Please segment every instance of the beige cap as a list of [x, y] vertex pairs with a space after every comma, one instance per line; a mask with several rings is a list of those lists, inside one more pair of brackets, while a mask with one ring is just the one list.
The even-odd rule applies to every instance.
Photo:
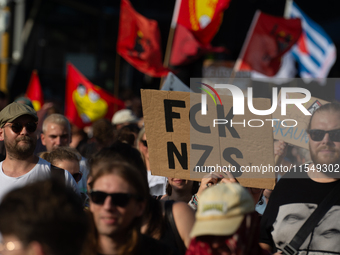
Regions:
[[38, 119], [36, 111], [32, 108], [30, 106], [15, 102], [13, 102], [5, 107], [0, 113], [0, 127], [2, 128], [6, 123], [14, 121], [17, 118], [23, 115], [28, 115], [32, 116], [35, 120], [36, 121], [38, 121]]
[[198, 206], [196, 214], [196, 221], [191, 232], [190, 236], [193, 237], [205, 235], [214, 235], [218, 236], [227, 235], [231, 235], [235, 233], [244, 219], [244, 215], [253, 211], [255, 208], [254, 202], [251, 196], [247, 190], [237, 183], [220, 183], [205, 190], [200, 197], [198, 202]]
[[133, 113], [130, 109], [123, 109], [118, 111], [113, 115], [111, 123], [112, 122], [113, 125], [128, 123], [134, 123], [138, 121], [138, 119]]

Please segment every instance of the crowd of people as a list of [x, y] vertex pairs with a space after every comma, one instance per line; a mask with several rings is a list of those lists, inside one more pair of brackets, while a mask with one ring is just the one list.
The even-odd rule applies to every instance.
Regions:
[[[111, 122], [102, 118], [85, 131], [73, 126], [66, 117], [55, 111], [36, 112], [27, 101], [9, 103], [0, 111], [0, 150], [3, 160], [0, 164], [0, 254], [27, 255], [76, 255], [97, 254], [105, 255], [132, 254], [181, 254], [194, 255], [223, 254], [228, 255], [255, 254], [340, 254], [340, 227], [339, 222], [340, 202], [336, 193], [340, 188], [339, 176], [340, 152], [340, 105], [336, 103], [324, 104], [313, 113], [307, 130], [309, 138], [309, 152], [277, 140], [274, 144], [274, 154], [282, 157], [281, 165], [290, 162], [303, 165], [304, 171], [297, 173], [292, 171], [278, 176], [278, 181], [273, 191], [242, 187], [231, 175], [209, 174], [199, 182], [151, 175], [147, 139], [142, 122], [128, 109], [121, 110], [114, 115]], [[324, 166], [326, 171], [315, 171], [319, 166]]]

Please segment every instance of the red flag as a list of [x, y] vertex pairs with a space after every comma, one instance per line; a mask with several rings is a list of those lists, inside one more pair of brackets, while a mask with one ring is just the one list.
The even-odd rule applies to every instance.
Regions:
[[160, 34], [157, 22], [146, 18], [135, 11], [128, 0], [121, 0], [119, 28], [117, 47], [117, 52], [128, 62], [137, 69], [142, 72], [154, 77], [166, 76], [168, 74], [169, 70], [163, 67], [162, 60], [162, 56], [160, 42]]
[[86, 126], [99, 119], [104, 118], [111, 119], [115, 111], [119, 110], [124, 108], [124, 103], [120, 100], [111, 95], [99, 87], [94, 85], [71, 64], [67, 64], [66, 90], [65, 107], [65, 116], [69, 119], [71, 123], [81, 128]]
[[269, 76], [274, 76], [280, 68], [282, 56], [295, 44], [301, 35], [302, 31], [301, 23], [301, 19], [287, 19], [280, 17], [275, 17], [259, 12], [254, 15], [254, 20], [250, 29], [239, 59], [236, 64], [235, 70], [253, 70]]
[[36, 70], [33, 70], [31, 76], [29, 84], [26, 91], [26, 97], [30, 99], [32, 102], [33, 106], [36, 111], [39, 111], [44, 103], [44, 100], [43, 93], [39, 79], [38, 74]]
[[183, 26], [179, 24], [177, 24], [174, 37], [171, 54], [170, 61], [170, 65], [175, 66], [187, 64], [195, 60], [204, 54], [211, 52], [223, 52], [227, 50], [223, 47], [213, 47], [209, 44], [205, 45], [199, 42], [189, 30]]
[[223, 15], [223, 11], [229, 7], [230, 0], [213, 0], [215, 1], [207, 0], [182, 0], [181, 4], [178, 18], [177, 23], [182, 25], [191, 31], [196, 39], [203, 45], [209, 44], [217, 32], [222, 21]]

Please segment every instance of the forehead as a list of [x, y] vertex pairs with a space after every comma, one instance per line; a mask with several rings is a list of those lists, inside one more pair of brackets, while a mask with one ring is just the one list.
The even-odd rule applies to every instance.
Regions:
[[35, 119], [30, 115], [23, 115], [19, 117], [12, 121], [11, 123], [24, 123], [31, 122], [35, 122]]
[[311, 122], [311, 129], [331, 130], [340, 128], [340, 114], [339, 112], [329, 111], [322, 111], [314, 114], [314, 115]]
[[132, 186], [120, 176], [113, 174], [108, 174], [100, 177], [96, 180], [95, 181], [93, 186], [93, 190], [103, 191], [109, 193], [130, 193], [134, 192], [134, 190]]
[[56, 123], [50, 122], [48, 124], [47, 122], [46, 129], [46, 133], [50, 133], [54, 132], [53, 133], [57, 132], [68, 133], [68, 127], [65, 125], [61, 125]]

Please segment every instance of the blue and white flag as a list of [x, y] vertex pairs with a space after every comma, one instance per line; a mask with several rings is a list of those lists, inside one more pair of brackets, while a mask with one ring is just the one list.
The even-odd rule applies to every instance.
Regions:
[[299, 74], [305, 81], [309, 81], [313, 79], [318, 79], [322, 84], [324, 80], [327, 77], [329, 72], [336, 60], [336, 50], [335, 46], [330, 38], [322, 28], [305, 14], [301, 10], [294, 2], [291, 11], [291, 18], [300, 18], [302, 23], [302, 27], [303, 31], [301, 36], [296, 45], [293, 46], [291, 51], [295, 59], [299, 65]]

